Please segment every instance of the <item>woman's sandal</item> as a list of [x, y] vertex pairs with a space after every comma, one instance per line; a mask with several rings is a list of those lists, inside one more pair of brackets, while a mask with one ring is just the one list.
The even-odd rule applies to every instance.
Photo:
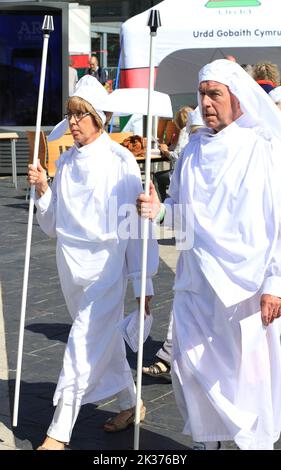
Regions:
[[66, 446], [66, 443], [59, 441], [48, 436], [47, 435], [42, 445], [38, 446], [36, 450], [56, 450], [54, 451], [61, 450], [65, 450]]
[[[129, 409], [121, 411], [119, 414], [112, 418], [110, 418], [105, 422], [104, 427], [104, 431], [113, 433], [125, 430], [126, 429], [135, 422], [135, 407]], [[143, 405], [141, 406], [140, 415], [140, 422], [143, 422], [145, 418], [146, 411], [146, 407]]]
[[143, 367], [142, 370], [143, 373], [152, 377], [157, 377], [166, 376], [166, 377], [170, 375], [170, 366], [162, 361], [160, 360], [156, 362], [148, 367]]

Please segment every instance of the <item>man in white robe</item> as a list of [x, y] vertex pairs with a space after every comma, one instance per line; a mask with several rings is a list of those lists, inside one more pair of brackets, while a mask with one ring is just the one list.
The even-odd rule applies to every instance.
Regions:
[[140, 194], [137, 205], [140, 214], [170, 224], [174, 222], [179, 238], [178, 246], [181, 251], [177, 266], [175, 282], [172, 377], [176, 400], [185, 422], [184, 433], [192, 435], [195, 450], [220, 449], [222, 440], [234, 440], [241, 450], [270, 450], [279, 438], [281, 427], [281, 359], [280, 338], [281, 292], [281, 188], [280, 184], [281, 166], [281, 120], [280, 113], [268, 96], [238, 64], [225, 60], [216, 60], [200, 70], [198, 98], [203, 119], [207, 127], [194, 134], [180, 157], [174, 172], [165, 206], [160, 204], [152, 184], [150, 198]]
[[[136, 398], [135, 386], [128, 362], [123, 338], [118, 326], [123, 319], [125, 294], [128, 279], [132, 280], [136, 298], [140, 297], [141, 257], [140, 218], [135, 211], [135, 200], [142, 187], [139, 168], [134, 157], [127, 149], [112, 141], [104, 131], [105, 115], [102, 110], [103, 101], [107, 94], [101, 84], [92, 76], [85, 76], [79, 82], [74, 94], [67, 102], [67, 117], [55, 130], [57, 136], [69, 126], [75, 142], [74, 146], [59, 157], [57, 164], [57, 172], [51, 188], [48, 185], [45, 172], [38, 162], [38, 169], [29, 164], [29, 182], [36, 187], [37, 220], [46, 234], [57, 239], [57, 264], [62, 289], [73, 323], [66, 347], [62, 369], [54, 396], [55, 413], [46, 438], [40, 450], [63, 450], [69, 441], [81, 405], [98, 401], [116, 394], [121, 412], [103, 427], [108, 432], [120, 431], [134, 422]], [[152, 277], [157, 270], [158, 264], [157, 242], [151, 236], [148, 243], [149, 250], [146, 295], [146, 308], [148, 312], [148, 302], [153, 294]], [[145, 406], [141, 407], [141, 420], [145, 419]]]

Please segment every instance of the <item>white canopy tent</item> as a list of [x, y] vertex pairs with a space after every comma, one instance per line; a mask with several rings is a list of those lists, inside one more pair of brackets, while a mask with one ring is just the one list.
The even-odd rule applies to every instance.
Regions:
[[[155, 45], [155, 70], [156, 78], [155, 89], [169, 94], [172, 99], [174, 109], [179, 105], [196, 100], [195, 93], [197, 88], [198, 72], [203, 65], [215, 59], [224, 57], [229, 54], [234, 55], [239, 63], [253, 64], [260, 61], [270, 61], [277, 64], [281, 67], [281, 0], [165, 0], [152, 8], [160, 10], [162, 26], [158, 30]], [[146, 87], [148, 83], [149, 37], [149, 29], [146, 25], [148, 17], [148, 10], [128, 20], [122, 25], [121, 34], [121, 46], [122, 54], [120, 87]]]

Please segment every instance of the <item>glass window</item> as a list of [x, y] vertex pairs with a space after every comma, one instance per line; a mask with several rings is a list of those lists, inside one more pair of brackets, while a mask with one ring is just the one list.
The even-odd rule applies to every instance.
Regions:
[[100, 20], [105, 21], [124, 21], [129, 18], [150, 8], [159, 3], [159, 0], [117, 0], [113, 1], [107, 0], [106, 2], [103, 0], [94, 0], [92, 7], [92, 21]]
[[[42, 26], [44, 15], [50, 13], [30, 11], [6, 11], [0, 11], [0, 29], [1, 33], [0, 46], [0, 126], [25, 126], [34, 125], [36, 121], [43, 41]], [[62, 11], [52, 12], [55, 30], [50, 36], [46, 74], [42, 120], [42, 125], [54, 125], [61, 119], [62, 87], [62, 69], [61, 65], [62, 37]]]
[[[120, 50], [120, 39], [119, 34], [107, 33], [107, 67], [116, 67], [118, 63]], [[102, 33], [94, 35], [96, 37], [92, 37], [91, 46], [92, 54], [97, 55], [100, 64], [102, 64], [102, 55], [104, 52], [102, 49]]]

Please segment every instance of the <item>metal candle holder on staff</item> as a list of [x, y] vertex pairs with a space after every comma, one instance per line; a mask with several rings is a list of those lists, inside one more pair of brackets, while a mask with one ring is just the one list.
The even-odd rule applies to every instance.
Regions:
[[[145, 297], [147, 261], [147, 255], [149, 228], [149, 219], [144, 219], [143, 228], [142, 259], [141, 282], [140, 309], [138, 358], [137, 361], [137, 372], [136, 395], [135, 425], [134, 434], [134, 450], [139, 450], [140, 419], [141, 399], [142, 368], [143, 358], [144, 315], [145, 313]], [[151, 148], [152, 126], [151, 99], [154, 86], [154, 40], [157, 34], [157, 29], [161, 26], [160, 11], [151, 9], [147, 26], [148, 25], [150, 28], [150, 46], [149, 69], [148, 107], [147, 108], [147, 130], [146, 134], [147, 138], [147, 142], [145, 166], [145, 195], [149, 195], [150, 172], [151, 162]]]
[[[17, 363], [14, 400], [13, 419], [13, 426], [17, 427], [18, 417], [19, 399], [22, 363], [23, 347], [25, 321], [26, 309], [27, 293], [29, 273], [30, 256], [34, 207], [35, 191], [35, 186], [33, 185], [30, 192], [29, 209], [27, 231], [24, 272], [22, 293], [20, 321], [18, 347]], [[45, 15], [42, 27], [43, 35], [43, 43], [39, 90], [37, 111], [36, 126], [33, 160], [33, 165], [37, 167], [38, 154], [39, 148], [41, 121], [46, 71], [47, 55], [50, 33], [54, 30], [53, 17], [49, 15]]]

